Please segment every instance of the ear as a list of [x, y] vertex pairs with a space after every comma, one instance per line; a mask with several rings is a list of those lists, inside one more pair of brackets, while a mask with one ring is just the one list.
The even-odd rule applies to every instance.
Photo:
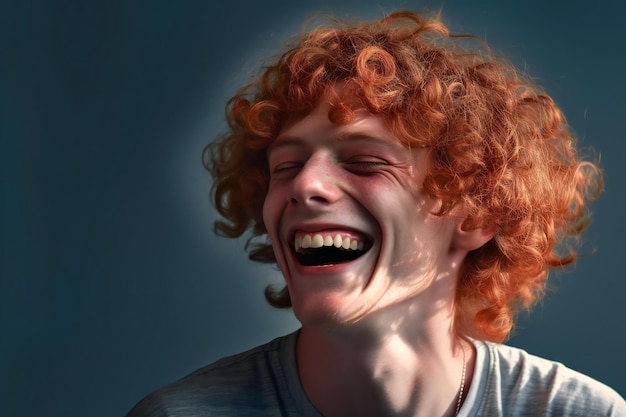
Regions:
[[463, 221], [459, 221], [456, 227], [452, 243], [455, 248], [467, 251], [471, 251], [480, 248], [490, 240], [492, 239], [495, 234], [495, 225], [483, 226], [478, 227], [472, 224], [472, 222], [467, 217]]

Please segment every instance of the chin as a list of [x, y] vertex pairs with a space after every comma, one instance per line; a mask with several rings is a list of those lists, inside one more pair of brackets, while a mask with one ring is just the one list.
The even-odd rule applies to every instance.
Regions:
[[372, 307], [369, 303], [364, 303], [362, 299], [347, 296], [344, 294], [323, 292], [315, 294], [307, 293], [300, 296], [294, 294], [292, 300], [293, 310], [296, 317], [304, 327], [313, 327], [331, 329], [345, 329], [354, 325], [363, 319]]

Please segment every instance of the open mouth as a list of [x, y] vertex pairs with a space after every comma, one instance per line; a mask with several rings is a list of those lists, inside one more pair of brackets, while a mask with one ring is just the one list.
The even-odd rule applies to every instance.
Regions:
[[296, 258], [301, 265], [306, 266], [325, 266], [349, 262], [358, 258], [368, 251], [371, 245], [367, 239], [338, 233], [318, 233], [312, 234], [304, 233], [297, 233], [294, 240], [294, 247]]

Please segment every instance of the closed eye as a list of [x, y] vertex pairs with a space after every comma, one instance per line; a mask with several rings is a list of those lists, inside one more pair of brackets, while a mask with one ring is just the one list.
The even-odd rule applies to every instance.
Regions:
[[271, 175], [275, 175], [293, 172], [296, 172], [301, 169], [303, 165], [301, 162], [293, 161], [283, 162], [277, 165], [271, 169]]
[[356, 174], [361, 175], [370, 175], [374, 174], [379, 171], [384, 167], [389, 165], [389, 162], [379, 159], [357, 159], [355, 160], [349, 160], [344, 163], [345, 169]]

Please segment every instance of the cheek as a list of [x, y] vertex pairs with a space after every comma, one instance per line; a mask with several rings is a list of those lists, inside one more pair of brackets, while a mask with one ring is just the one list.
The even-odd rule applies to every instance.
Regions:
[[265, 228], [269, 233], [271, 233], [272, 225], [271, 206], [272, 206], [271, 201], [270, 195], [269, 192], [264, 201], [262, 209], [262, 216]]
[[283, 200], [280, 199], [278, 194], [274, 188], [270, 186], [265, 198], [263, 205], [263, 221], [266, 229], [271, 236], [276, 232], [275, 227], [276, 226], [281, 208], [278, 203]]

